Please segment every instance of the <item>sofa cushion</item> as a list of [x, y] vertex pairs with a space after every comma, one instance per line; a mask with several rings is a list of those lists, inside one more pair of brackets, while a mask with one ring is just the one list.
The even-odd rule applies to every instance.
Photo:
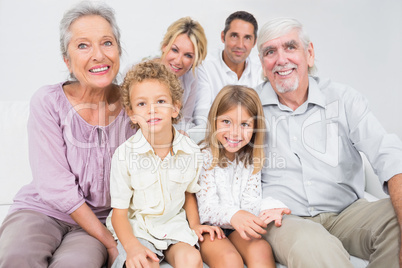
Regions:
[[29, 101], [0, 101], [0, 147], [2, 151], [0, 155], [1, 170], [0, 175], [0, 205], [12, 204], [13, 197], [21, 187], [31, 181], [31, 172], [29, 164], [28, 155], [27, 123], [29, 112]]

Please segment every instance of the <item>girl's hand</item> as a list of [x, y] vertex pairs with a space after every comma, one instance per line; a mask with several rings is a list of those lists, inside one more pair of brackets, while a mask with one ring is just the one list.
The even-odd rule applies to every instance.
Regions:
[[267, 226], [270, 222], [274, 221], [276, 227], [280, 227], [282, 223], [282, 216], [285, 214], [289, 215], [291, 213], [290, 209], [286, 208], [276, 208], [274, 209], [270, 209], [261, 211], [259, 215], [259, 218], [264, 221], [264, 222]]
[[211, 241], [213, 241], [215, 237], [215, 232], [218, 239], [226, 238], [221, 228], [216, 226], [202, 225], [200, 224], [195, 226], [194, 225], [193, 229], [201, 242], [204, 241], [203, 233], [209, 233]]
[[143, 267], [145, 268], [149, 268], [149, 262], [152, 261], [159, 262], [159, 260], [155, 253], [154, 253], [146, 247], [141, 244], [133, 247], [131, 249], [127, 249], [126, 266], [128, 268], [139, 268]]
[[250, 240], [250, 237], [257, 238], [261, 238], [261, 234], [266, 234], [266, 230], [262, 229], [267, 227], [263, 220], [251, 213], [243, 210], [240, 210], [232, 216], [231, 220], [231, 224], [235, 230], [239, 233], [242, 238], [246, 240]]

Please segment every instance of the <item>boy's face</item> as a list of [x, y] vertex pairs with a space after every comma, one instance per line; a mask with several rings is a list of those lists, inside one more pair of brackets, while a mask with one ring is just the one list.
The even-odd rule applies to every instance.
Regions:
[[180, 107], [178, 103], [174, 104], [173, 103], [170, 91], [167, 85], [162, 83], [157, 80], [150, 79], [139, 83], [134, 83], [130, 88], [130, 100], [132, 108], [132, 111], [127, 111], [133, 123], [138, 123], [143, 133], [151, 134], [152, 133], [163, 133], [163, 131], [171, 131], [172, 125], [172, 118], [176, 118], [179, 113]]

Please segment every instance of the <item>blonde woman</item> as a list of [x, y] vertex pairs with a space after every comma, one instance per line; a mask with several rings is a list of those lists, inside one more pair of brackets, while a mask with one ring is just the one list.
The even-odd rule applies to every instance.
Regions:
[[183, 17], [171, 24], [168, 28], [161, 43], [161, 48], [162, 54], [160, 60], [164, 65], [178, 77], [184, 90], [182, 101], [182, 108], [181, 110], [183, 121], [178, 127], [180, 129], [186, 130], [192, 127], [193, 115], [195, 105], [197, 85], [197, 81], [195, 73], [195, 68], [200, 65], [207, 55], [207, 40], [202, 26], [196, 21], [188, 17]]

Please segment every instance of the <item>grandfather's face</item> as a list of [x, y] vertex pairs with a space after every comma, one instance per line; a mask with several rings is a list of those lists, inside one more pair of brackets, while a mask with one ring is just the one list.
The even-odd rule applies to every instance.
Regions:
[[231, 22], [229, 30], [228, 30], [225, 35], [223, 31], [221, 37], [222, 41], [225, 45], [224, 52], [227, 57], [231, 62], [230, 63], [226, 62], [228, 65], [233, 64], [240, 64], [244, 62], [249, 55], [251, 51], [255, 44], [254, 27], [251, 23], [238, 19], [236, 19]]
[[92, 88], [104, 88], [112, 84], [119, 71], [120, 63], [119, 50], [117, 42], [113, 33], [111, 25], [105, 19], [100, 16], [94, 15], [80, 17], [70, 25], [71, 39], [68, 48], [68, 58], [63, 58], [70, 72], [75, 76], [82, 86]]
[[311, 42], [306, 50], [299, 36], [298, 30], [292, 30], [287, 34], [275, 39], [269, 41], [263, 44], [260, 51], [260, 57], [264, 74], [268, 79], [274, 89], [277, 93], [287, 93], [299, 89], [307, 92], [308, 86], [308, 68], [313, 66], [314, 62], [314, 50]]

